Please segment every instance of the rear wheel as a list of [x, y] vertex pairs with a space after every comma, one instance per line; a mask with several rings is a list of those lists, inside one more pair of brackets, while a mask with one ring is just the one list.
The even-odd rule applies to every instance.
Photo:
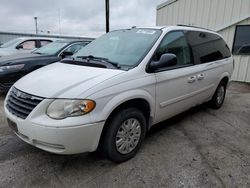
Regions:
[[103, 143], [103, 151], [110, 160], [119, 163], [130, 159], [135, 156], [135, 155], [139, 149], [144, 138], [146, 133], [146, 121], [144, 116], [142, 112], [137, 109], [133, 108], [127, 108], [115, 114], [107, 126], [108, 128], [104, 137]]
[[223, 104], [225, 99], [226, 91], [226, 83], [227, 82], [221, 81], [215, 92], [215, 93], [211, 101], [210, 102], [212, 108], [217, 109], [221, 108], [221, 107]]

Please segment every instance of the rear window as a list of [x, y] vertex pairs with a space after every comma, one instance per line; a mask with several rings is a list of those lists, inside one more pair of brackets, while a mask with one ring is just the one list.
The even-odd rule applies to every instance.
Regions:
[[55, 42], [50, 43], [34, 51], [33, 53], [41, 54], [46, 55], [56, 55], [58, 53], [68, 45], [68, 42], [59, 41], [55, 41]]
[[185, 33], [187, 34], [186, 35], [189, 43], [192, 49], [195, 64], [199, 64], [211, 62], [216, 61], [230, 57], [231, 55], [229, 48], [223, 39], [217, 35], [205, 32], [193, 31], [189, 31]]

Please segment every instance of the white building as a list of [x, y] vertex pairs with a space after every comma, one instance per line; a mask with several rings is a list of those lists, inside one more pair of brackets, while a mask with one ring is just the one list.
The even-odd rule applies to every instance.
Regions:
[[232, 79], [238, 81], [246, 82], [250, 82], [250, 0], [169, 0], [157, 6], [157, 16], [156, 23], [158, 26], [171, 25], [175, 25], [179, 24], [202, 27], [214, 30], [221, 34], [224, 38], [233, 52], [235, 60], [235, 70]]

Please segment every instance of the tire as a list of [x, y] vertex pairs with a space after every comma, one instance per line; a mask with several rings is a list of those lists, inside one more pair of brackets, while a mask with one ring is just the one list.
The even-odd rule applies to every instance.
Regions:
[[221, 108], [224, 102], [226, 93], [226, 86], [227, 86], [226, 82], [222, 81], [221, 81], [216, 90], [211, 101], [210, 102], [210, 106], [215, 109], [217, 109]]
[[134, 157], [141, 145], [145, 137], [146, 133], [146, 120], [142, 112], [135, 108], [128, 108], [120, 111], [113, 116], [107, 125], [108, 127], [103, 139], [102, 146], [102, 151], [106, 157], [110, 160], [114, 162], [119, 163], [126, 161]]

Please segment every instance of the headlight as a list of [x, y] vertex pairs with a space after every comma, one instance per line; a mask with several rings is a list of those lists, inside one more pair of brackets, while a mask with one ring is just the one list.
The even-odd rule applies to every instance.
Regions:
[[69, 117], [76, 116], [80, 116], [88, 113], [92, 111], [95, 107], [95, 102], [91, 100], [74, 100], [60, 99], [56, 99], [51, 103], [47, 109], [47, 115], [52, 118], [55, 119], [63, 119]]
[[25, 65], [26, 64], [20, 64], [16, 65], [12, 65], [4, 66], [0, 66], [0, 72], [9, 71], [18, 70], [22, 69]]

